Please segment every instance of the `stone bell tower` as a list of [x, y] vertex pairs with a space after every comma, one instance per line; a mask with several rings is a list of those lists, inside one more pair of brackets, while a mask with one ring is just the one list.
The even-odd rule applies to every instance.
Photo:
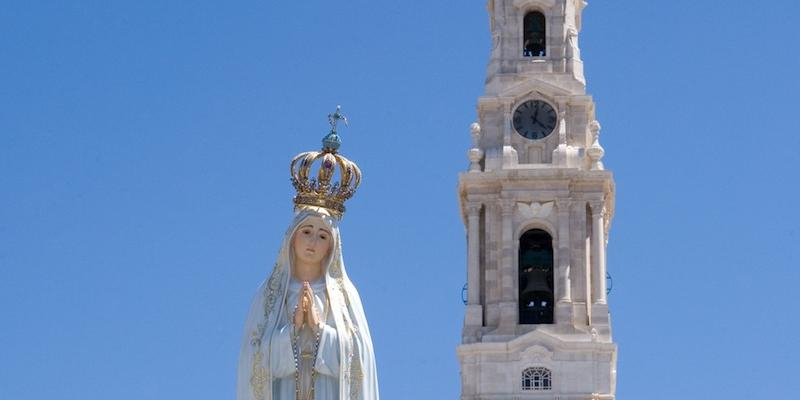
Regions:
[[459, 175], [459, 196], [468, 239], [468, 288], [462, 342], [457, 351], [461, 368], [462, 400], [539, 399], [580, 400], [615, 399], [617, 347], [612, 339], [606, 284], [606, 249], [609, 227], [614, 209], [614, 179], [601, 162], [605, 150], [599, 145], [600, 124], [596, 121], [594, 99], [586, 94], [583, 68], [578, 41], [585, 0], [488, 0], [492, 44], [484, 95], [478, 101], [478, 122], [471, 126], [473, 146], [469, 151], [470, 170]]

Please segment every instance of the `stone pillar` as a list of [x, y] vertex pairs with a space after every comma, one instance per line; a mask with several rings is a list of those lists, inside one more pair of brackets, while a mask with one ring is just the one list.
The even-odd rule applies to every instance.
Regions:
[[575, 239], [574, 244], [574, 250], [571, 254], [571, 265], [572, 279], [574, 286], [573, 301], [578, 302], [589, 302], [588, 275], [587, 269], [589, 254], [586, 244], [586, 237], [590, 234], [586, 232], [587, 222], [586, 203], [583, 201], [574, 201], [572, 204], [574, 220], [572, 222], [571, 232]]
[[511, 137], [513, 129], [512, 106], [511, 104], [507, 104], [503, 106], [505, 107], [504, 114], [504, 121], [506, 121], [503, 127], [503, 146], [511, 146]]
[[486, 326], [490, 326], [497, 327], [499, 323], [499, 312], [500, 292], [499, 250], [500, 242], [499, 237], [498, 206], [494, 200], [490, 200], [485, 203], [484, 213], [485, 217], [484, 224], [485, 243], [484, 266], [484, 274], [482, 281], [484, 293], [485, 321]]
[[558, 211], [558, 220], [559, 224], [558, 239], [558, 288], [558, 303], [572, 302], [570, 273], [571, 265], [571, 258], [570, 211], [570, 199], [557, 199], [556, 204]]
[[511, 200], [501, 200], [502, 228], [502, 243], [501, 266], [501, 284], [502, 292], [501, 299], [505, 302], [514, 302], [516, 297], [514, 290], [514, 278], [513, 274], [515, 270], [513, 263], [513, 227], [512, 220], [515, 203]]
[[501, 281], [500, 326], [502, 332], [509, 334], [513, 333], [513, 329], [518, 323], [518, 305], [516, 301], [517, 295], [515, 281], [515, 275], [516, 269], [513, 263], [514, 259], [513, 254], [514, 245], [513, 222], [512, 218], [515, 205], [515, 201], [508, 199], [504, 199], [500, 202], [502, 218], [502, 250], [500, 267]]
[[592, 213], [592, 234], [591, 238], [592, 256], [592, 267], [591, 271], [592, 281], [592, 302], [595, 304], [607, 304], [606, 283], [605, 248], [604, 218], [605, 210], [603, 201], [592, 201], [590, 205]]
[[495, 203], [487, 203], [485, 210], [485, 234], [486, 242], [485, 269], [486, 273], [485, 280], [485, 291], [487, 299], [487, 303], [495, 303], [499, 300], [499, 288], [498, 253], [497, 220], [496, 216], [497, 212], [497, 207]]
[[504, 112], [504, 120], [506, 121], [504, 124], [504, 137], [502, 169], [513, 169], [519, 162], [518, 154], [512, 145], [512, 140], [511, 140], [513, 128], [512, 109], [512, 103], [504, 104], [505, 109]]
[[589, 268], [588, 263], [590, 251], [588, 248], [587, 217], [587, 207], [586, 202], [581, 199], [574, 199], [571, 203], [571, 220], [570, 231], [572, 238], [570, 268], [572, 289], [572, 312], [573, 323], [577, 326], [587, 325], [589, 319], [590, 309]]
[[468, 218], [468, 278], [467, 282], [468, 288], [468, 305], [480, 305], [480, 247], [479, 216], [481, 205], [478, 203], [470, 203], [466, 206]]

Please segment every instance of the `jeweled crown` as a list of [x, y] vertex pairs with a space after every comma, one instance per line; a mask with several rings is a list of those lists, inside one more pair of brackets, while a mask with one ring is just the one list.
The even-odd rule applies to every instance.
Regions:
[[[306, 206], [327, 208], [335, 218], [341, 219], [345, 211], [344, 203], [353, 196], [361, 181], [361, 172], [356, 164], [339, 154], [338, 150], [341, 144], [341, 140], [337, 132], [337, 125], [340, 120], [347, 125], [347, 118], [341, 114], [341, 107], [338, 106], [335, 113], [327, 115], [332, 129], [322, 140], [322, 150], [302, 153], [293, 158], [290, 168], [291, 180], [297, 192], [294, 198], [295, 210]], [[332, 182], [338, 173], [338, 181]]]

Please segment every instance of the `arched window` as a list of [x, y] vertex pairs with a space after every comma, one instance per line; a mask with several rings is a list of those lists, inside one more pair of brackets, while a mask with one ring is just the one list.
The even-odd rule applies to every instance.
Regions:
[[554, 311], [553, 270], [554, 263], [552, 237], [545, 231], [538, 229], [533, 229], [524, 233], [519, 240], [519, 255], [518, 259], [519, 271], [519, 324], [552, 324]]
[[551, 372], [549, 369], [541, 367], [532, 367], [534, 368], [529, 368], [523, 371], [522, 376], [522, 390], [541, 391], [552, 390], [552, 385]]
[[546, 23], [545, 16], [540, 12], [534, 11], [526, 14], [524, 18], [523, 29], [523, 56], [528, 57], [540, 57], [546, 55]]

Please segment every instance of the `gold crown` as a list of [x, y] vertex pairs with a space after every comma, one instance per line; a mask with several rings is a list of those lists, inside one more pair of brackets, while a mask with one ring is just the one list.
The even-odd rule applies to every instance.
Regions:
[[[337, 107], [336, 113], [327, 115], [331, 126], [331, 132], [323, 138], [323, 146], [322, 151], [305, 152], [294, 157], [290, 165], [291, 181], [297, 192], [294, 198], [295, 210], [306, 206], [327, 208], [335, 218], [341, 219], [345, 211], [344, 203], [353, 196], [361, 181], [361, 172], [357, 165], [338, 153], [341, 141], [337, 133], [337, 124], [341, 119], [347, 126], [347, 118], [341, 114], [341, 107]], [[331, 183], [336, 174], [338, 168], [338, 182]], [[315, 174], [316, 178], [309, 178]], [[314, 170], [318, 171], [313, 174]]]

